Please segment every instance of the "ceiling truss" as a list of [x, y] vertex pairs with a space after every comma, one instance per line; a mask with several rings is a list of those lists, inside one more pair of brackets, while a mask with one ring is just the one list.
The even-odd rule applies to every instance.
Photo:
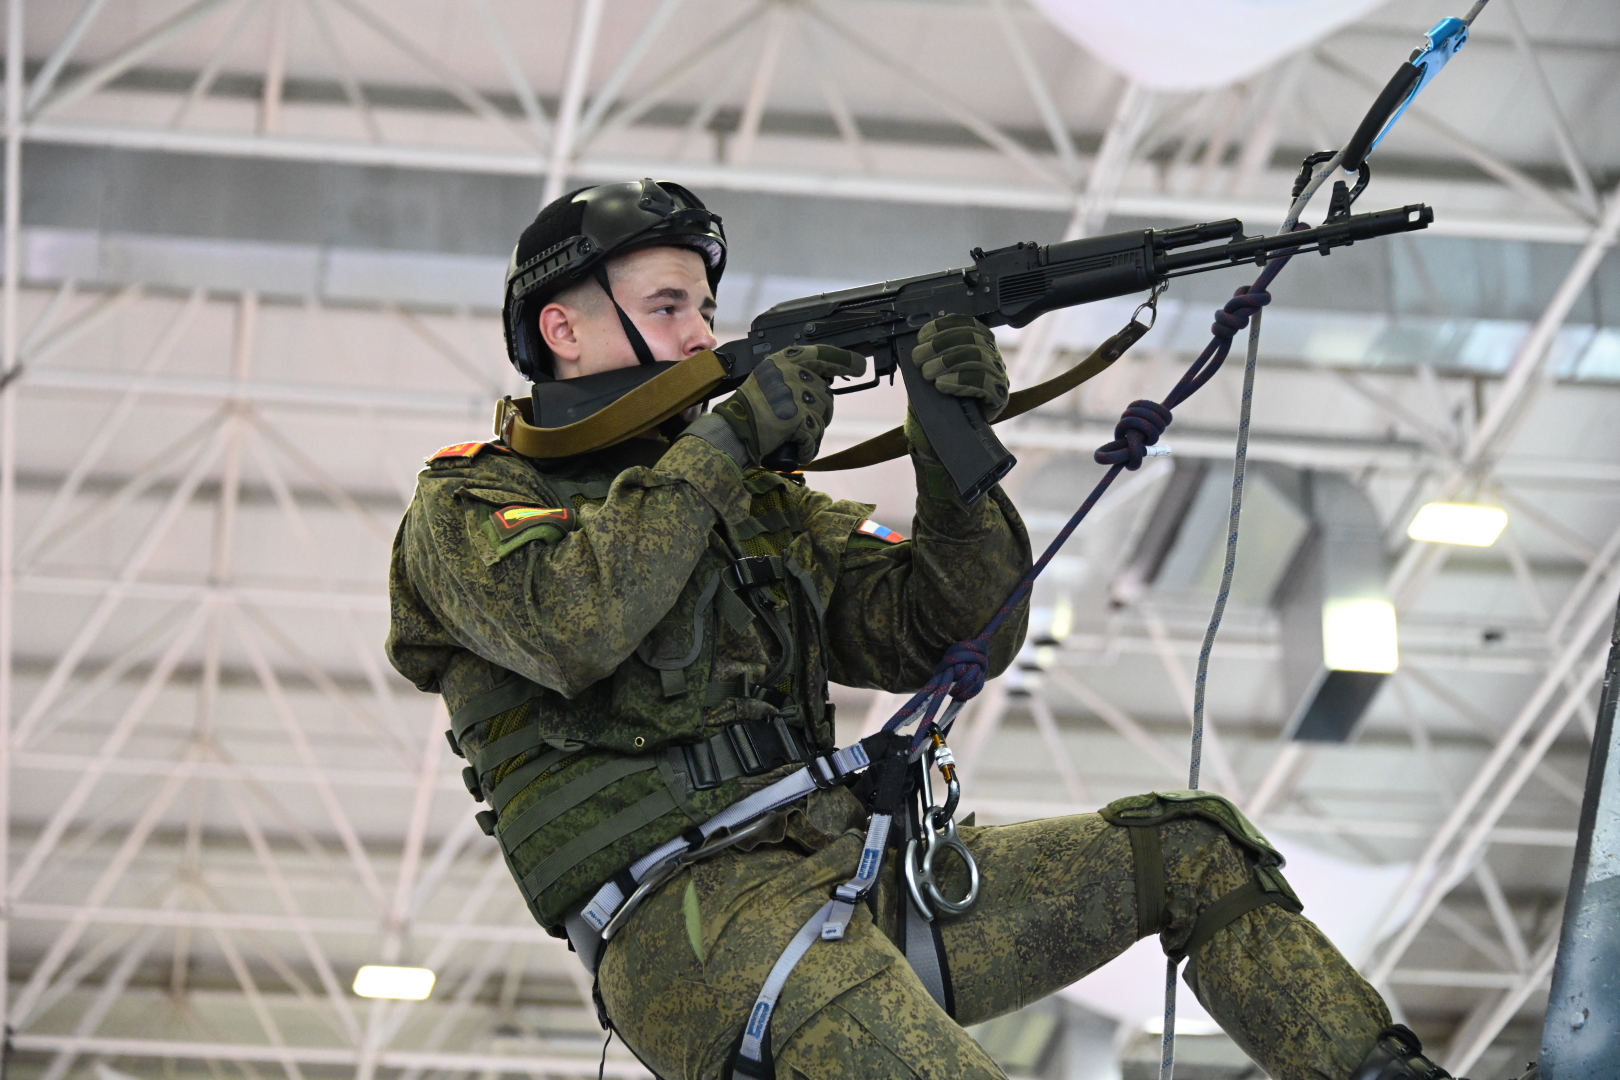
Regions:
[[[548, 200], [573, 180], [619, 178], [652, 169], [693, 186], [858, 199], [1052, 210], [1069, 216], [1068, 236], [1097, 232], [1111, 215], [1266, 221], [1280, 209], [1257, 196], [1280, 142], [1283, 102], [1303, 83], [1366, 80], [1327, 44], [1243, 86], [1178, 100], [1120, 84], [1094, 138], [1080, 136], [1028, 35], [1030, 13], [1006, 0], [960, 6], [1006, 54], [994, 69], [1034, 117], [1022, 128], [954, 90], [847, 16], [858, 4], [778, 0], [733, 5], [673, 64], [653, 46], [697, 0], [658, 0], [616, 52], [604, 49], [606, 0], [578, 0], [555, 85], [535, 85], [497, 0], [468, 0], [488, 64], [478, 74], [367, 0], [194, 0], [123, 19], [124, 0], [87, 0], [43, 49], [24, 33], [45, 4], [8, 0], [0, 403], [0, 786], [11, 815], [0, 834], [7, 1025], [45, 1080], [62, 1080], [95, 1060], [302, 1079], [307, 1071], [420, 1079], [502, 1072], [584, 1077], [597, 1069], [595, 1013], [582, 971], [526, 916], [463, 799], [442, 738], [443, 711], [387, 671], [377, 646], [386, 609], [379, 567], [407, 492], [387, 483], [433, 433], [480, 422], [506, 377], [480, 360], [500, 334], [491, 317], [393, 305], [345, 310], [267, 300], [250, 291], [113, 289], [23, 280], [21, 160], [29, 145], [50, 143], [535, 176]], [[1479, 173], [1448, 226], [1456, 234], [1581, 245], [1580, 253], [1479, 417], [1457, 431], [1405, 405], [1434, 375], [1332, 375], [1408, 437], [1331, 441], [1257, 427], [1251, 457], [1405, 483], [1407, 502], [1494, 492], [1563, 540], [1575, 580], [1554, 588], [1537, 562], [1511, 546], [1502, 575], [1526, 601], [1529, 646], [1512, 655], [1448, 641], [1411, 646], [1394, 693], [1409, 701], [1407, 747], [1448, 801], [1389, 814], [1325, 811], [1310, 769], [1322, 751], [1280, 741], [1266, 707], [1218, 715], [1207, 732], [1212, 774], [1270, 831], [1366, 844], [1406, 843], [1415, 860], [1363, 970], [1400, 1004], [1436, 987], [1473, 995], [1452, 1031], [1445, 1064], [1461, 1073], [1485, 1058], [1548, 985], [1558, 922], [1545, 890], [1503, 885], [1501, 866], [1573, 847], [1572, 765], [1583, 751], [1620, 579], [1620, 468], [1567, 448], [1540, 460], [1514, 441], [1547, 398], [1554, 339], [1620, 232], [1620, 190], [1602, 194], [1598, 163], [1583, 161], [1545, 59], [1514, 8], [1504, 25], [1555, 139], [1561, 182], [1497, 154], [1438, 115], [1414, 108], [1411, 118]], [[1189, 701], [1195, 621], [1169, 603], [1142, 606], [1075, 633], [1020, 693], [998, 681], [965, 716], [958, 741], [980, 812], [997, 820], [1092, 810], [1113, 791], [1076, 747], [1083, 729], [1161, 785], [1182, 772], [1176, 709]], [[899, 154], [840, 71], [879, 67], [973, 144], [958, 172]], [[412, 391], [378, 378], [319, 378], [286, 362], [297, 334], [320, 336], [339, 354], [346, 319], [391, 332], [433, 389]], [[794, 167], [781, 93], [787, 56], [811, 54], [830, 168]], [[1053, 409], [1009, 427], [1006, 440], [1033, 467], [1106, 440], [1107, 425], [1080, 409]], [[1415, 626], [1437, 602], [1450, 552], [1403, 539], [1395, 516], [1392, 592]], [[408, 959], [436, 969], [441, 990], [425, 1005], [357, 1001], [346, 985], [356, 963]], [[40, 473], [29, 443], [71, 403], [96, 421], [64, 472]], [[1120, 656], [1139, 658], [1167, 688], [1168, 711], [1135, 716], [1107, 680]], [[1026, 734], [1051, 766], [1049, 799], [996, 786], [996, 768]], [[1563, 526], [1537, 499], [1550, 477], [1579, 486], [1601, 513], [1600, 534]], [[1216, 664], [1275, 666], [1275, 629], [1233, 626]], [[1485, 715], [1455, 688], [1458, 673], [1517, 680], [1504, 716]], [[361, 476], [310, 447], [360, 426], [379, 461]], [[1128, 521], [1158, 490], [1147, 479], [1112, 495], [1088, 530]], [[1229, 438], [1214, 428], [1178, 433], [1178, 454], [1229, 460]], [[380, 87], [407, 81], [453, 104], [435, 113], [390, 105]], [[1055, 341], [1034, 332], [1018, 348], [1020, 382], [1056, 362]], [[691, 59], [752, 56], [693, 100]], [[341, 99], [319, 108], [288, 92], [314, 64]], [[1436, 712], [1478, 729], [1461, 751], [1428, 730]], [[147, 342], [135, 364], [107, 365], [108, 341], [126, 335]], [[183, 73], [173, 92], [136, 88], [151, 72]], [[221, 84], [254, 77], [252, 98], [225, 98]], [[615, 1049], [607, 1075], [646, 1075]], [[631, 135], [669, 155], [630, 156]], [[877, 695], [867, 725], [894, 705]], [[1508, 192], [1516, 213], [1490, 210]]]

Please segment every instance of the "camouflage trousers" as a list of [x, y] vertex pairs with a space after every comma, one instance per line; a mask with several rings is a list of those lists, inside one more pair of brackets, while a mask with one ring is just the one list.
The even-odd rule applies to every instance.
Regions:
[[[965, 827], [960, 832], [982, 870], [981, 894], [973, 910], [942, 922], [957, 1015], [954, 1021], [932, 999], [895, 944], [901, 888], [892, 854], [872, 910], [863, 905], [843, 941], [815, 943], [791, 977], [772, 1020], [772, 1043], [779, 1080], [987, 1080], [1005, 1075], [961, 1027], [1013, 1011], [1085, 976], [1137, 941], [1137, 896], [1129, 831], [1089, 814], [996, 827]], [[621, 1036], [665, 1080], [712, 1080], [719, 1077], [757, 993], [786, 943], [856, 866], [862, 836], [851, 830], [812, 854], [783, 844], [717, 856], [674, 877], [636, 913], [606, 951], [600, 973], [603, 998]], [[1198, 999], [1240, 1046], [1276, 1080], [1346, 1080], [1390, 1020], [1385, 1004], [1308, 918], [1268, 905], [1242, 916], [1197, 951], [1193, 988]], [[1201, 910], [1251, 878], [1247, 859], [1216, 826], [1184, 818], [1161, 828], [1167, 882], [1166, 948], [1184, 944]], [[961, 895], [962, 884], [946, 874], [946, 895]]]

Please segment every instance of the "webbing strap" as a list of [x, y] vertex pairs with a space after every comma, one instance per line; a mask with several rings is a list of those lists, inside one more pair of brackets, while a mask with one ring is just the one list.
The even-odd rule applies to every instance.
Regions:
[[554, 749], [526, 763], [506, 776], [487, 796], [486, 802], [498, 815], [517, 793], [564, 758], [575, 751]]
[[625, 777], [657, 768], [656, 758], [642, 757], [616, 758], [600, 767], [563, 785], [497, 828], [497, 835], [505, 850], [512, 852], [535, 833], [564, 813], [580, 805], [607, 786]]
[[[809, 756], [784, 720], [779, 716], [766, 719], [740, 721], [727, 725], [719, 732], [700, 743], [677, 746], [668, 751], [672, 763], [685, 773], [693, 789], [699, 791], [710, 790], [738, 777], [762, 775], [784, 765], [808, 761]], [[727, 680], [711, 684], [710, 690], [719, 685], [727, 689], [725, 697], [747, 697], [747, 692], [731, 693], [739, 680]]]
[[744, 1060], [754, 1066], [753, 1070], [734, 1069], [733, 1076], [754, 1077], [770, 1074], [765, 1067], [765, 1044], [771, 1017], [789, 976], [812, 945], [819, 939], [822, 927], [835, 902], [829, 901], [808, 920], [789, 943], [771, 970], [749, 1015], [738, 1052], [738, 1066], [743, 1066]]
[[737, 1055], [740, 1070], [733, 1074], [751, 1077], [770, 1074], [766, 1051], [770, 1020], [788, 978], [816, 940], [837, 940], [843, 937], [854, 907], [876, 881], [880, 869], [892, 816], [885, 814], [873, 814], [856, 875], [838, 889], [833, 900], [822, 906], [791, 940], [771, 970], [750, 1012]]
[[595, 826], [577, 835], [554, 851], [522, 880], [521, 886], [525, 896], [537, 896], [563, 875], [585, 859], [636, 831], [677, 807], [676, 799], [666, 788], [661, 788]]
[[1137, 890], [1138, 924], [1138, 940], [1160, 932], [1164, 923], [1166, 890], [1164, 861], [1159, 829], [1155, 827], [1128, 829], [1132, 849]]
[[937, 922], [926, 919], [908, 894], [901, 897], [902, 950], [909, 964], [931, 996], [950, 1015], [954, 1016], [954, 1004], [949, 987], [948, 967], [939, 934]]
[[1272, 903], [1297, 913], [1302, 906], [1283, 893], [1266, 889], [1258, 879], [1252, 878], [1247, 883], [1225, 894], [1205, 908], [1196, 921], [1184, 947], [1179, 952], [1166, 954], [1177, 963], [1184, 957], [1194, 956], [1198, 948], [1210, 941], [1218, 932], [1246, 913]]
[[713, 351], [706, 351], [684, 359], [585, 419], [557, 428], [534, 427], [531, 400], [504, 398], [496, 405], [495, 432], [511, 449], [527, 457], [560, 458], [590, 453], [618, 443], [660, 423], [711, 396], [717, 387], [730, 376], [724, 363]]
[[506, 762], [530, 750], [537, 749], [543, 745], [538, 724], [527, 724], [487, 744], [479, 750], [467, 753], [467, 758], [481, 781], [487, 774]]
[[617, 313], [622, 328], [640, 364], [646, 366], [653, 366], [656, 362], [644, 337], [614, 296], [607, 270], [607, 263], [598, 263], [594, 273], [595, 279], [612, 304]]
[[508, 673], [508, 677], [490, 689], [474, 697], [457, 709], [451, 716], [451, 728], [457, 741], [472, 727], [481, 721], [498, 715], [522, 704], [537, 695], [541, 689], [538, 685], [514, 673]]
[[[697, 840], [689, 833], [666, 842], [633, 863], [627, 871], [631, 880], [638, 883], [668, 861], [678, 858], [721, 831], [735, 828], [804, 797], [818, 788], [834, 785], [871, 764], [866, 751], [859, 743], [818, 758], [784, 778], [734, 803], [696, 828]], [[581, 909], [580, 916], [599, 933], [605, 928], [628, 896], [616, 880], [608, 880]]]
[[883, 856], [892, 822], [892, 815], [874, 813], [871, 818], [856, 875], [836, 890], [835, 900], [820, 933], [823, 940], [837, 940], [842, 938], [853, 915], [855, 906], [874, 886], [882, 864]]
[[[1151, 328], [1133, 319], [1125, 328], [1108, 339], [1079, 364], [1050, 380], [1011, 394], [1007, 405], [992, 423], [1002, 423], [1051, 401], [1107, 369]], [[898, 427], [839, 452], [802, 465], [803, 471], [840, 471], [864, 467], [904, 456], [909, 448], [902, 428]]]

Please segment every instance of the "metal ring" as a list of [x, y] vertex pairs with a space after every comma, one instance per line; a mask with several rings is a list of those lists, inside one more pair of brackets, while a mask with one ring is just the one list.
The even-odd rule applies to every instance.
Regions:
[[[954, 822], [949, 822], [944, 832], [931, 836], [929, 845], [923, 856], [920, 877], [929, 897], [937, 907], [955, 914], [966, 913], [977, 900], [981, 882], [978, 866], [970, 851], [957, 835]], [[943, 895], [934, 879], [933, 862], [936, 855], [945, 848], [955, 851], [966, 865], [969, 873], [969, 885], [967, 891], [961, 899], [953, 901]]]

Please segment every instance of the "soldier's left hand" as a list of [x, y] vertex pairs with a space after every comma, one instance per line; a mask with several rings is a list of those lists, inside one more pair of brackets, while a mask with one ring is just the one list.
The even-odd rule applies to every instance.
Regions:
[[942, 393], [978, 401], [987, 421], [993, 421], [1006, 406], [1009, 398], [1009, 381], [1006, 366], [990, 329], [970, 315], [950, 314], [933, 320], [922, 326], [913, 358], [922, 375]]

